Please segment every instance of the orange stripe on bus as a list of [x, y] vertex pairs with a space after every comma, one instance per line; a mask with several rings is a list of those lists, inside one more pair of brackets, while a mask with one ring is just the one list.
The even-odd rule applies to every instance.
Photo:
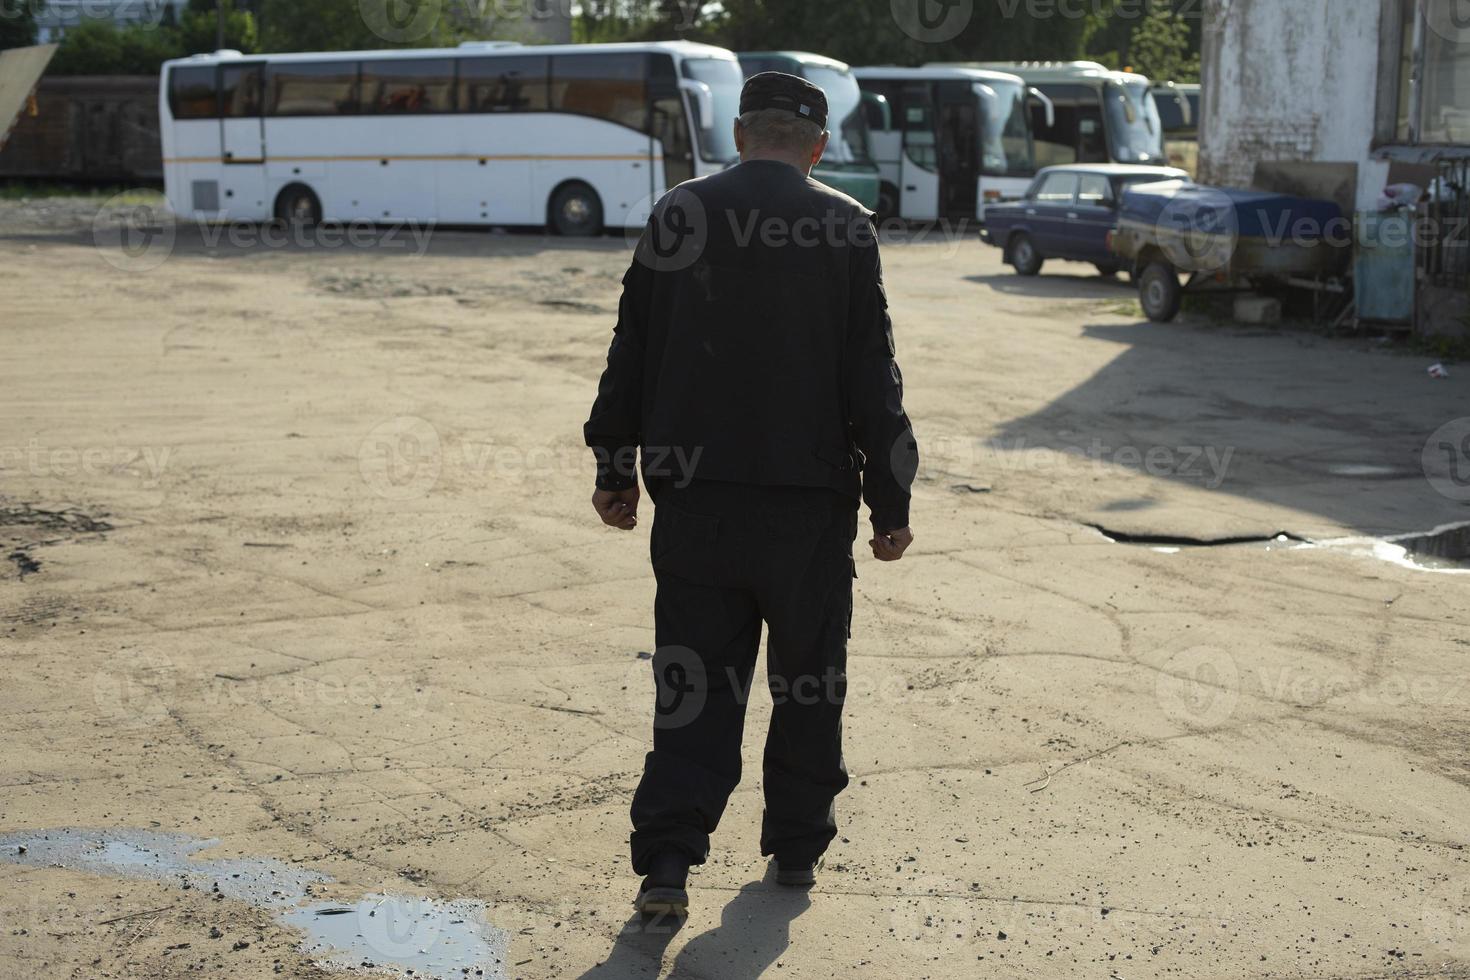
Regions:
[[[353, 156], [270, 156], [265, 161], [247, 160], [225, 160], [219, 157], [199, 157], [165, 158], [163, 163], [196, 163], [241, 164], [263, 162], [358, 162], [387, 160], [392, 161], [417, 161], [492, 160], [498, 161], [571, 160], [631, 160], [642, 161], [650, 158], [644, 154], [630, 155], [574, 154], [570, 155], [504, 155], [488, 154], [484, 155], [412, 155], [390, 156], [375, 155]], [[661, 157], [651, 159], [662, 161]]]

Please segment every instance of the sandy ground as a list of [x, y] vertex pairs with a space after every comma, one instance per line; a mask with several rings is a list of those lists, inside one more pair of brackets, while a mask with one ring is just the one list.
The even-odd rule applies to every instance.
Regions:
[[[975, 239], [890, 246], [884, 258], [910, 406], [927, 459], [915, 496], [916, 549], [896, 567], [860, 560], [847, 741], [853, 785], [840, 801], [841, 833], [811, 894], [776, 890], [757, 854], [758, 778], [737, 791], [683, 929], [638, 928], [631, 919], [626, 810], [650, 737], [651, 581], [644, 528], [626, 537], [596, 523], [579, 432], [605, 352], [628, 251], [623, 244], [456, 231], [337, 247], [220, 240], [183, 228], [163, 253], [94, 245], [88, 205], [0, 205], [0, 644], [4, 660], [0, 832], [65, 827], [150, 828], [221, 840], [213, 855], [277, 857], [333, 876], [342, 895], [379, 891], [481, 900], [511, 937], [511, 977], [1470, 977], [1469, 578], [1405, 567], [1356, 549], [1256, 544], [1165, 549], [1111, 542], [1095, 529], [1200, 539], [1289, 533], [1315, 539], [1418, 531], [1470, 518], [1470, 508], [1425, 440], [1470, 410], [1470, 367], [1430, 381], [1427, 358], [1293, 333], [1185, 321], [1167, 328], [1140, 322], [1130, 290], [1064, 264], [1024, 282]], [[270, 913], [171, 885], [0, 863], [0, 975], [7, 977], [323, 976]], [[751, 706], [746, 771], [754, 775], [769, 702], [759, 691]]]

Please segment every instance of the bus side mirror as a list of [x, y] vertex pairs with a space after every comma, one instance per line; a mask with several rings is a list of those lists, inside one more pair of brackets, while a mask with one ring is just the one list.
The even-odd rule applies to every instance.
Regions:
[[1040, 102], [1044, 109], [1047, 129], [1055, 128], [1055, 106], [1052, 100], [1039, 89], [1033, 86], [1027, 89], [1028, 96]]
[[714, 121], [713, 94], [708, 84], [694, 79], [681, 78], [678, 83], [681, 90], [690, 94], [696, 104], [699, 116], [699, 128], [708, 132], [713, 129]]
[[890, 105], [886, 97], [879, 93], [864, 91], [861, 95], [865, 116], [869, 129], [886, 132], [892, 130], [892, 115]]

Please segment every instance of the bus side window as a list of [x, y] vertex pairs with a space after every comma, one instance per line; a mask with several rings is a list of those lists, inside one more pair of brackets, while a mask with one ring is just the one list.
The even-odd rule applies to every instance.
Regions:
[[647, 73], [649, 60], [642, 54], [600, 54], [553, 55], [551, 69], [551, 109], [602, 118], [644, 132], [648, 129]]
[[273, 63], [268, 66], [270, 114], [276, 116], [322, 116], [358, 113], [359, 63], [354, 61], [334, 61], [317, 63]]
[[461, 59], [459, 63], [459, 110], [467, 112], [543, 112], [548, 110], [549, 59], [544, 56], [494, 56]]
[[219, 113], [215, 67], [175, 67], [170, 71], [169, 86], [169, 102], [171, 111], [176, 119], [201, 119], [218, 117]]
[[422, 113], [440, 113], [453, 111], [454, 64], [450, 59], [385, 60], [364, 62], [362, 68], [363, 112], [377, 114]]

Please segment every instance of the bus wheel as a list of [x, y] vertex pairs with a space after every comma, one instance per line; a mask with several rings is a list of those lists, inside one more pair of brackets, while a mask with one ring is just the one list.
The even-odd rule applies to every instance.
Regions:
[[277, 197], [274, 211], [276, 219], [281, 223], [300, 227], [310, 227], [320, 223], [322, 219], [321, 206], [318, 198], [310, 188], [302, 184], [292, 184], [283, 189]]
[[1039, 275], [1043, 265], [1043, 259], [1036, 249], [1032, 240], [1028, 234], [1020, 232], [1011, 240], [1009, 248], [1009, 259], [1016, 272], [1020, 275], [1029, 277]]
[[1141, 304], [1150, 321], [1164, 323], [1170, 322], [1176, 318], [1182, 305], [1183, 291], [1176, 270], [1167, 263], [1155, 261], [1149, 264], [1138, 278]]
[[549, 223], [557, 235], [577, 237], [599, 235], [603, 228], [603, 213], [600, 199], [592, 188], [582, 183], [569, 183], [558, 189], [553, 195], [549, 204]]
[[898, 217], [899, 207], [898, 189], [890, 183], [881, 182], [876, 210], [877, 217], [881, 220], [885, 220]]

